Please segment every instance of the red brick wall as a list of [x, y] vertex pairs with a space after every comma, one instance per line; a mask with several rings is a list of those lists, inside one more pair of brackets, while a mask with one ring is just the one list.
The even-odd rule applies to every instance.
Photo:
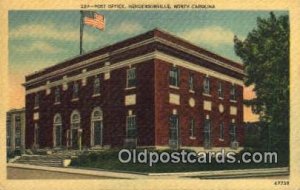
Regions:
[[[204, 74], [194, 72], [181, 67], [179, 67], [180, 71], [180, 85], [179, 90], [175, 89], [169, 87], [169, 71], [173, 64], [159, 60], [155, 60], [155, 107], [156, 145], [167, 145], [169, 137], [169, 117], [173, 109], [176, 109], [179, 116], [181, 145], [184, 146], [203, 146], [203, 131], [204, 121], [206, 114], [210, 115], [212, 126], [212, 134], [213, 146], [230, 146], [229, 131], [229, 126], [232, 118], [236, 119], [238, 141], [243, 145], [243, 130], [242, 126], [243, 120], [243, 107], [242, 103], [243, 95], [243, 86], [237, 86], [237, 103], [229, 102], [231, 82], [223, 81], [224, 99], [222, 100], [218, 98], [217, 90], [217, 86], [219, 79], [210, 76], [211, 92], [211, 97], [204, 96], [202, 94]], [[195, 121], [195, 133], [196, 139], [189, 139], [189, 123], [191, 116]], [[180, 105], [171, 105], [169, 102], [169, 93], [180, 94]], [[194, 74], [194, 93], [189, 92], [188, 79], [190, 71]], [[224, 141], [219, 141], [219, 133], [220, 135], [219, 125], [221, 121], [224, 121]], [[212, 111], [205, 111], [203, 108], [203, 101], [205, 100], [212, 101]], [[237, 116], [231, 116], [229, 110], [230, 105], [234, 105], [237, 106]], [[189, 98], [195, 98], [195, 107], [189, 107]], [[218, 107], [221, 102], [224, 107], [224, 112], [220, 114]]]
[[[103, 145], [123, 146], [126, 133], [126, 118], [129, 109], [133, 110], [133, 114], [137, 114], [138, 136], [138, 144], [142, 146], [147, 146], [154, 145], [154, 110], [153, 106], [154, 102], [154, 87], [153, 82], [154, 66], [153, 61], [149, 61], [134, 66], [137, 68], [137, 85], [136, 89], [126, 90], [126, 76], [127, 68], [123, 68], [111, 71], [111, 75], [109, 80], [104, 80], [104, 74], [100, 74], [101, 82], [101, 96], [92, 98], [94, 77], [88, 77], [86, 86], [82, 86], [80, 79], [79, 84], [80, 88], [78, 101], [71, 101], [72, 97], [72, 90], [73, 82], [68, 83], [68, 89], [64, 92], [61, 85], [61, 102], [58, 106], [54, 104], [54, 95], [55, 88], [51, 89], [51, 94], [47, 95], [45, 91], [39, 92], [40, 98], [39, 108], [34, 111], [34, 98], [35, 94], [30, 94], [26, 96], [26, 145], [28, 149], [32, 146], [34, 137], [34, 122], [38, 123], [40, 129], [39, 131], [40, 147], [53, 147], [53, 118], [56, 113], [60, 113], [62, 117], [63, 127], [63, 145], [66, 145], [66, 132], [70, 127], [70, 117], [73, 110], [79, 110], [81, 117], [81, 128], [83, 129], [82, 142], [84, 146], [90, 146], [90, 138], [91, 114], [94, 108], [100, 106], [103, 112]], [[132, 106], [124, 106], [125, 95], [136, 93], [137, 104]], [[39, 112], [39, 121], [33, 121], [33, 116], [34, 112]]]

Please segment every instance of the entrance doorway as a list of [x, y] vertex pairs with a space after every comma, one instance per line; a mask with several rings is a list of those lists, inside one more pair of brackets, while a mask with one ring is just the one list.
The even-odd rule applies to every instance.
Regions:
[[79, 145], [78, 138], [79, 140], [78, 135], [79, 137], [78, 129], [72, 129], [71, 135], [72, 133], [72, 139], [71, 137], [72, 141], [71, 142], [73, 150], [74, 149], [78, 149], [79, 147]]
[[70, 133], [71, 139], [70, 138], [71, 147], [74, 149], [80, 149], [81, 147], [81, 131], [82, 133], [81, 125], [80, 121], [81, 121], [80, 115], [78, 111], [76, 110], [74, 110], [71, 115], [71, 135]]

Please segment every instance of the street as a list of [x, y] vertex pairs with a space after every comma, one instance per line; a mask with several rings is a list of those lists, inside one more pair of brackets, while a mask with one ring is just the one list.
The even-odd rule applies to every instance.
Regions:
[[19, 168], [7, 167], [7, 179], [114, 179], [113, 177], [101, 176], [86, 175], [78, 174], [65, 173], [52, 171], [38, 170], [29, 169]]

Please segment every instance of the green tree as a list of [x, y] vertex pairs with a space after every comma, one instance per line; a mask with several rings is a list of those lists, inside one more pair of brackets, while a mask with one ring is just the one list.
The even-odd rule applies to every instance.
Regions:
[[257, 18], [257, 27], [248, 34], [245, 40], [240, 40], [235, 35], [234, 42], [235, 53], [241, 58], [244, 64], [246, 74], [245, 81], [245, 85], [248, 86], [254, 85], [254, 91], [257, 97], [251, 100], [245, 101], [246, 106], [251, 106], [253, 113], [259, 114], [261, 122], [265, 124], [269, 132], [266, 143], [271, 150], [284, 151], [288, 153], [289, 147], [289, 17], [286, 15], [276, 17], [271, 11], [269, 18]]

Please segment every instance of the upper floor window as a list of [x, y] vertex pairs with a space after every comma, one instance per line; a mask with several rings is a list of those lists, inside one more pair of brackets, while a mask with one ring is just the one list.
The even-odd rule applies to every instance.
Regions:
[[218, 97], [223, 98], [224, 94], [223, 93], [223, 84], [220, 82], [218, 82]]
[[173, 86], [179, 87], [179, 71], [177, 67], [173, 66], [170, 71], [169, 74], [169, 83], [172, 87]]
[[189, 127], [190, 131], [190, 137], [194, 138], [195, 136], [195, 123], [194, 119], [191, 119], [190, 122], [190, 129]]
[[57, 87], [55, 90], [55, 103], [59, 103], [60, 101], [60, 89]]
[[131, 139], [135, 139], [137, 135], [136, 117], [135, 115], [129, 115], [131, 116], [127, 116], [127, 138]]
[[73, 99], [77, 99], [79, 94], [79, 86], [78, 82], [74, 82], [73, 86], [73, 90], [72, 97]]
[[36, 94], [35, 96], [34, 103], [34, 107], [39, 107], [39, 98], [40, 100], [39, 94]]
[[194, 75], [192, 74], [190, 74], [189, 79], [189, 89], [190, 91], [194, 91]]
[[208, 77], [207, 76], [204, 78], [203, 85], [203, 92], [206, 94], [210, 94], [210, 81]]
[[100, 81], [99, 77], [96, 77], [94, 80], [93, 92], [94, 96], [96, 94], [100, 94]]
[[232, 100], [236, 100], [236, 86], [234, 85], [231, 86], [230, 95], [230, 99]]
[[131, 68], [127, 70], [127, 86], [128, 88], [133, 87], [137, 86], [136, 85], [136, 68]]

